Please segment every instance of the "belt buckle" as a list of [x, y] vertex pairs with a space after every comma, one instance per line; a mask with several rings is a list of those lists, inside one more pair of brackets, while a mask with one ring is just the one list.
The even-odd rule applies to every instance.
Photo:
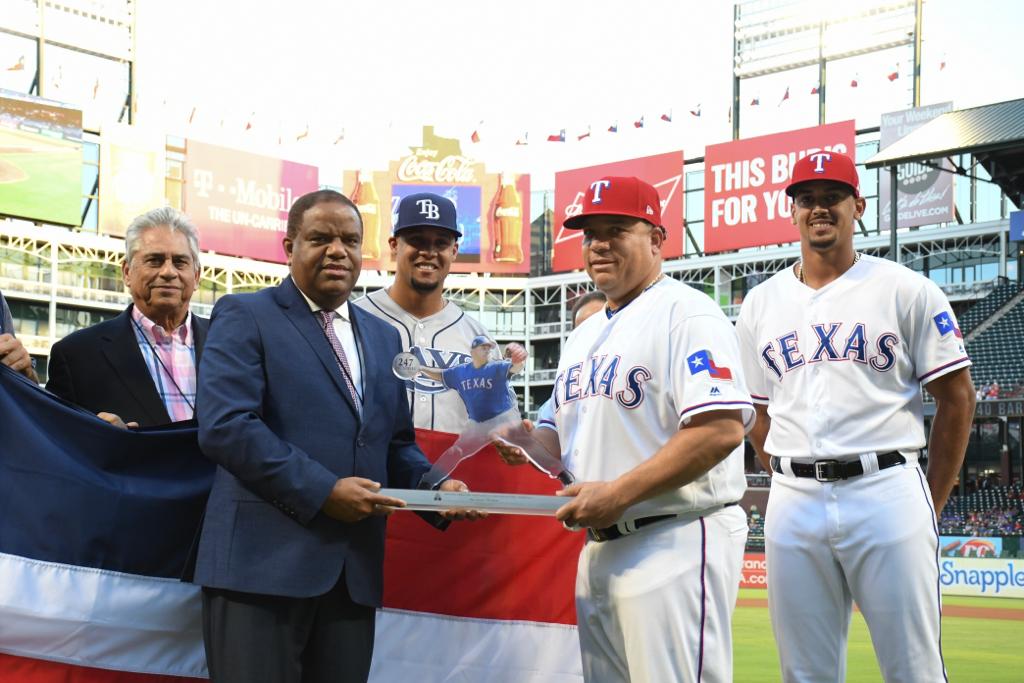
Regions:
[[840, 465], [839, 460], [820, 460], [814, 462], [814, 478], [819, 482], [828, 483], [840, 480], [842, 477], [838, 472]]
[[592, 541], [600, 543], [610, 540], [609, 535], [605, 533], [605, 530], [603, 529], [588, 527], [587, 531], [589, 536]]

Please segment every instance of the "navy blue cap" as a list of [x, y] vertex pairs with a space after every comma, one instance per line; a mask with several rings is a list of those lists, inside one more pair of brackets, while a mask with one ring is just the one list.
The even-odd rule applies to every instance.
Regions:
[[475, 349], [479, 346], [485, 345], [494, 346], [494, 342], [490, 340], [487, 336], [483, 335], [477, 335], [472, 341], [471, 345], [471, 349]]
[[416, 193], [405, 197], [399, 202], [397, 216], [393, 224], [392, 235], [407, 228], [420, 227], [434, 227], [450, 230], [460, 237], [463, 235], [458, 226], [456, 207], [452, 201], [442, 196], [430, 193]]

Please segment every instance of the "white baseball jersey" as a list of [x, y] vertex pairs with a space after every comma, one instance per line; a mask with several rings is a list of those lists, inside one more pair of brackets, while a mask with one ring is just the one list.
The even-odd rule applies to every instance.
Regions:
[[913, 451], [926, 446], [920, 385], [970, 364], [951, 306], [939, 287], [927, 278], [893, 262], [865, 255], [841, 277], [817, 291], [800, 282], [790, 267], [748, 292], [737, 323], [747, 385], [755, 402], [767, 405], [772, 422], [764, 450], [776, 456], [854, 458], [864, 452]]
[[[357, 300], [355, 304], [392, 324], [399, 332], [404, 349], [414, 354], [423, 366], [440, 370], [470, 362], [470, 345], [474, 337], [480, 335], [491, 336], [481, 323], [461, 310], [457, 305], [449, 301], [438, 313], [421, 319], [411, 315], [394, 302], [385, 289], [379, 289]], [[442, 384], [420, 375], [413, 380], [406, 380], [414, 424], [416, 428], [460, 434], [468, 420], [466, 408], [457, 392], [449, 390]], [[495, 349], [493, 357], [499, 357]]]
[[[783, 680], [789, 683], [845, 681], [846, 638], [853, 599], [865, 615], [884, 680], [946, 680], [941, 652], [937, 554], [939, 541], [933, 505], [925, 477], [915, 461], [917, 449], [925, 445], [920, 385], [970, 364], [952, 309], [940, 289], [928, 279], [894, 262], [864, 256], [843, 275], [817, 291], [800, 282], [790, 267], [748, 293], [737, 324], [746, 375], [755, 402], [767, 403], [771, 424], [764, 450], [784, 460], [772, 480], [765, 527], [770, 617], [778, 646]], [[861, 460], [864, 475], [828, 483], [794, 476], [787, 458]], [[908, 464], [880, 469], [877, 454], [901, 450]]]
[[[713, 410], [740, 410], [747, 429], [753, 424], [754, 410], [743, 379], [735, 332], [727, 318], [707, 295], [666, 277], [609, 317], [606, 310], [589, 318], [570, 335], [562, 355], [553, 391], [553, 403], [563, 460], [579, 481], [612, 480], [652, 457], [694, 415]], [[692, 483], [637, 504], [624, 512], [623, 519], [670, 512], [698, 511], [739, 500], [745, 491], [742, 444], [724, 460]]]

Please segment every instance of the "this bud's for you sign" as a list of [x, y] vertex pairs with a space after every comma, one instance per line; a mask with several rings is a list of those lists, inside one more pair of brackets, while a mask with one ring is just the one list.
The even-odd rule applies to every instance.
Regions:
[[853, 120], [844, 122], [709, 146], [705, 155], [705, 211], [704, 215], [705, 251], [710, 253], [747, 247], [785, 243], [799, 240], [799, 233], [792, 224], [790, 214], [790, 200], [785, 191], [794, 163], [805, 156], [824, 150], [853, 155], [856, 129]]

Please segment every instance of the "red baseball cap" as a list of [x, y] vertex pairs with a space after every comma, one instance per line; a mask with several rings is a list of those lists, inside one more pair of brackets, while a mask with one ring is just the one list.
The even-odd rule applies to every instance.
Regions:
[[631, 217], [646, 221], [660, 227], [662, 219], [660, 199], [656, 189], [648, 183], [636, 177], [625, 177], [607, 176], [591, 183], [586, 191], [580, 212], [564, 220], [563, 226], [570, 229], [581, 228], [584, 217], [595, 215], [617, 215]]
[[810, 154], [796, 162], [793, 168], [790, 182], [785, 191], [788, 196], [793, 197], [797, 186], [803, 183], [816, 180], [828, 180], [844, 184], [851, 188], [855, 197], [859, 197], [859, 178], [854, 161], [848, 156], [837, 152], [819, 151]]

